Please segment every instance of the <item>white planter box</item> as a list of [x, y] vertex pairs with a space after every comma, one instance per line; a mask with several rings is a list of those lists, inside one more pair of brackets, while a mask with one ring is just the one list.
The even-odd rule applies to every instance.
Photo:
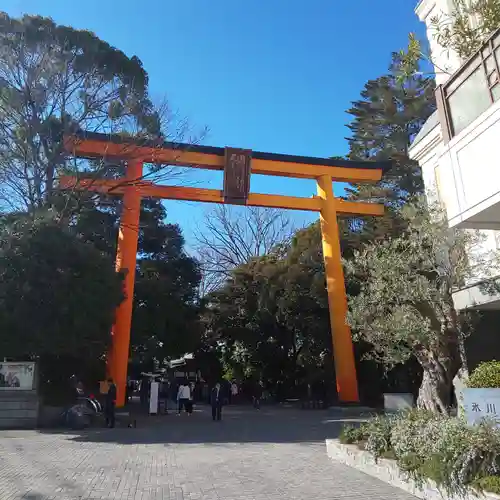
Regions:
[[500, 388], [491, 389], [477, 388], [467, 388], [463, 390], [463, 412], [469, 424], [477, 424], [485, 419], [494, 420], [500, 426]]
[[491, 493], [485, 493], [484, 495], [478, 496], [473, 493], [464, 496], [456, 496], [450, 497], [444, 492], [439, 490], [436, 484], [432, 481], [428, 481], [421, 487], [399, 470], [395, 461], [381, 458], [377, 462], [369, 452], [361, 450], [355, 445], [347, 445], [341, 444], [337, 439], [327, 439], [326, 442], [327, 453], [329, 458], [354, 468], [380, 480], [393, 486], [401, 489], [413, 495], [418, 498], [426, 500], [500, 500], [500, 497]]
[[414, 399], [412, 394], [408, 393], [384, 393], [384, 409], [387, 411], [399, 411], [413, 408], [414, 404]]

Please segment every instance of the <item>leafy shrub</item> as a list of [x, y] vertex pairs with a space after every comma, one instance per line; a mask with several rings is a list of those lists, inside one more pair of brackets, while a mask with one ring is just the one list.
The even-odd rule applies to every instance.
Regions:
[[356, 426], [348, 425], [343, 426], [339, 438], [340, 442], [344, 444], [353, 444], [365, 441], [367, 437], [364, 423], [360, 426]]
[[500, 362], [496, 361], [482, 362], [471, 374], [468, 381], [468, 387], [473, 388], [500, 388]]
[[391, 460], [396, 460], [397, 458], [394, 451], [391, 449], [386, 451], [381, 454], [381, 458], [383, 458]]
[[[492, 426], [485, 424], [471, 428], [464, 420], [448, 417], [437, 417], [426, 422], [420, 430], [416, 430], [419, 437], [414, 438], [414, 442], [418, 443], [412, 451], [414, 465], [419, 465], [412, 470], [408, 470], [410, 476], [420, 483], [426, 479], [432, 479], [442, 488], [451, 494], [461, 494], [466, 492], [467, 488], [477, 477], [497, 473], [500, 456], [500, 432]], [[405, 456], [401, 454], [401, 447], [395, 435], [393, 435], [394, 448], [399, 459]]]
[[469, 485], [477, 477], [498, 473], [498, 465], [500, 457], [500, 432], [494, 427], [486, 423], [472, 427], [468, 426], [464, 421], [460, 420], [456, 426], [448, 426], [449, 430], [443, 436], [441, 443], [440, 455], [454, 465], [449, 475], [449, 483], [444, 485], [448, 490], [452, 490], [455, 485]]
[[410, 453], [399, 457], [396, 455], [398, 462], [399, 467], [403, 472], [407, 472], [409, 475], [413, 475], [413, 473], [421, 468], [424, 462], [421, 457], [414, 453]]
[[479, 491], [483, 491], [492, 493], [496, 494], [500, 494], [500, 476], [496, 475], [494, 476], [488, 476], [477, 478], [472, 484], [473, 488]]
[[344, 426], [339, 437], [340, 442], [344, 444], [363, 444], [362, 449], [366, 449], [377, 458], [384, 456], [393, 456], [391, 442], [391, 433], [394, 421], [394, 416], [377, 416], [357, 427], [350, 425]]
[[365, 448], [377, 458], [384, 456], [395, 456], [401, 470], [405, 472], [421, 486], [428, 479], [435, 481], [439, 487], [451, 495], [465, 494], [471, 487], [488, 489], [481, 485], [489, 480], [492, 489], [496, 480], [490, 479], [481, 482], [478, 478], [488, 478], [500, 476], [500, 430], [487, 423], [471, 427], [463, 420], [419, 410], [412, 410], [393, 417], [375, 418], [364, 426], [366, 444]]
[[[441, 422], [444, 417], [440, 415], [427, 411], [414, 409], [401, 413], [395, 420], [390, 439], [397, 457], [403, 457], [408, 455], [423, 456], [428, 457], [434, 453], [434, 445], [441, 431]], [[427, 429], [424, 434], [421, 429]]]
[[364, 430], [366, 437], [366, 442], [365, 449], [374, 455], [375, 458], [379, 458], [387, 452], [392, 449], [391, 440], [391, 433], [396, 419], [392, 416], [376, 416], [364, 425]]
[[420, 466], [417, 468], [410, 474], [417, 478], [417, 482], [422, 482], [426, 479], [430, 479], [440, 486], [443, 486], [447, 484], [452, 473], [453, 465], [452, 463], [445, 460], [438, 454], [432, 456], [425, 461], [421, 462]]
[[[453, 491], [462, 492], [462, 486], [467, 482], [467, 478], [458, 478], [469, 472], [469, 468], [460, 466], [467, 452], [467, 444], [471, 430], [462, 420], [437, 415], [433, 418], [423, 417], [421, 427], [416, 429], [413, 438], [413, 446], [409, 447], [410, 451], [414, 457], [415, 465], [420, 464], [412, 470], [408, 470], [410, 476], [420, 484], [427, 479], [432, 479], [441, 487], [449, 492]], [[395, 446], [398, 456], [403, 456], [399, 442]], [[406, 436], [405, 442], [411, 439]]]

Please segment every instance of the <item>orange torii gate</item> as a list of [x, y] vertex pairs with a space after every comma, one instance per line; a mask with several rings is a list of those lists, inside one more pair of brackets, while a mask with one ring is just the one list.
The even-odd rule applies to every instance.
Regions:
[[[241, 149], [212, 147], [186, 144], [137, 141], [116, 135], [83, 132], [76, 135], [65, 137], [65, 151], [75, 157], [92, 159], [101, 158], [125, 160], [127, 164], [125, 177], [117, 180], [81, 178], [66, 176], [61, 177], [59, 182], [61, 189], [75, 189], [123, 196], [123, 212], [121, 217], [116, 260], [116, 270], [135, 270], [136, 266], [141, 198], [146, 197], [313, 211], [320, 212], [323, 249], [338, 395], [341, 402], [359, 402], [355, 362], [350, 329], [345, 320], [347, 304], [337, 219], [337, 215], [383, 215], [384, 209], [382, 205], [360, 202], [350, 202], [334, 197], [333, 182], [367, 183], [379, 181], [390, 164], [386, 162], [372, 162], [337, 160], [257, 152]], [[117, 406], [123, 406], [125, 399], [135, 272], [125, 272], [125, 298], [118, 308], [112, 333], [112, 345], [107, 364], [108, 375], [113, 377], [118, 389]], [[224, 190], [159, 185], [143, 180], [143, 163], [178, 165], [198, 168], [224, 171]], [[313, 179], [317, 181], [317, 195], [309, 198], [253, 193], [249, 192], [251, 174]]]

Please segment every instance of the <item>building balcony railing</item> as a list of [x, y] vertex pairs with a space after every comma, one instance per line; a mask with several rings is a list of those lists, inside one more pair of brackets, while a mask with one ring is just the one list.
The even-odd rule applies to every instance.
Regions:
[[494, 103], [500, 99], [500, 28], [487, 39], [478, 52], [469, 58], [451, 77], [446, 83], [437, 87], [436, 92], [437, 108], [442, 129], [443, 139], [446, 144], [483, 113]]

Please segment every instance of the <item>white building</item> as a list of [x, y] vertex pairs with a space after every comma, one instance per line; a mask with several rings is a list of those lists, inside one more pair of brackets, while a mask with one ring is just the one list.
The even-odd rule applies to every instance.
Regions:
[[[417, 15], [426, 25], [432, 60], [435, 68], [437, 89], [436, 94], [438, 110], [431, 116], [415, 139], [410, 150], [410, 156], [419, 162], [422, 169], [426, 189], [437, 194], [439, 201], [445, 209], [450, 226], [454, 227], [484, 230], [485, 240], [481, 252], [491, 253], [500, 247], [500, 30], [484, 43], [482, 49], [466, 61], [461, 61], [457, 55], [440, 47], [436, 40], [431, 19], [436, 16], [449, 16], [453, 8], [453, 0], [421, 0], [416, 8]], [[494, 296], [483, 293], [478, 285], [483, 277], [479, 275], [454, 294], [455, 306], [460, 309], [473, 308], [488, 310], [500, 310], [500, 295]]]

